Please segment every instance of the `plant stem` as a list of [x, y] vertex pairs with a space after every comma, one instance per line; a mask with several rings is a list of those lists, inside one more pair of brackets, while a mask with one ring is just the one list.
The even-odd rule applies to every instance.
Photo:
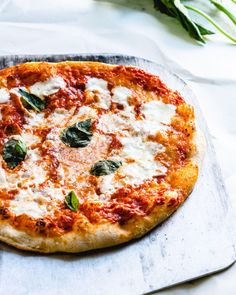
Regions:
[[212, 0], [209, 1], [217, 8], [217, 9], [221, 11], [226, 15], [227, 15], [230, 20], [236, 25], [236, 17], [223, 5], [218, 1]]
[[190, 5], [185, 5], [186, 8], [193, 11], [197, 13], [203, 17], [207, 20], [219, 31], [228, 38], [235, 43], [236, 43], [236, 38], [235, 38], [228, 33], [222, 28], [208, 15], [204, 12], [195, 7], [194, 7]]

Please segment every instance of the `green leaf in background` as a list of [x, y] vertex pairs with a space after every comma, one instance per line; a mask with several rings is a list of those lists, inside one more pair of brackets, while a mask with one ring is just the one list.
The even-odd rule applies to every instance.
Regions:
[[195, 7], [190, 5], [189, 5], [184, 6], [188, 9], [193, 11], [198, 14], [204, 18], [210, 23], [220, 32], [226, 37], [235, 43], [236, 43], [236, 38], [232, 36], [227, 32], [220, 26], [214, 21], [215, 20], [203, 11]]
[[[209, 22], [220, 32], [225, 36], [235, 43], [236, 43], [236, 39], [228, 33], [222, 28], [207, 14], [203, 11], [194, 6], [190, 5], [185, 5], [179, 0], [154, 0], [154, 7], [161, 12], [178, 20], [184, 29], [188, 32], [190, 36], [196, 40], [200, 41], [201, 43], [205, 43], [204, 36], [214, 34], [214, 33], [201, 25], [194, 22], [191, 17], [188, 13], [188, 10], [191, 10], [198, 14], [204, 18]], [[234, 15], [221, 3], [217, 0], [209, 0], [216, 8], [220, 10], [228, 16], [235, 25], [236, 23], [236, 19]], [[236, 3], [236, 1], [232, 0], [232, 2]]]
[[[180, 1], [181, 0], [155, 0], [154, 2], [155, 8], [159, 10], [159, 11], [175, 18], [180, 22], [184, 29], [188, 32], [191, 37], [203, 43], [205, 43], [205, 41], [199, 29], [198, 25], [195, 24], [191, 19], [186, 8], [185, 7]], [[202, 25], [200, 29], [203, 29]]]
[[10, 169], [13, 169], [21, 163], [25, 158], [27, 152], [27, 148], [25, 144], [25, 143], [20, 140], [13, 139], [9, 139], [4, 145], [3, 150], [3, 154], [2, 156], [7, 165]]
[[221, 3], [217, 0], [210, 0], [210, 1], [217, 9], [221, 11], [236, 25], [236, 17]]
[[75, 191], [71, 191], [65, 198], [65, 203], [69, 209], [75, 212], [76, 212], [78, 208], [79, 202], [78, 198], [74, 192]]
[[215, 33], [211, 31], [196, 23], [195, 24], [198, 28], [200, 32], [203, 36], [206, 35], [210, 35], [215, 34]]
[[166, 1], [154, 0], [154, 5], [155, 9], [159, 10], [160, 12], [168, 15], [172, 17], [176, 17], [175, 11], [173, 9], [173, 5], [170, 5], [172, 4], [167, 2], [173, 2], [171, 1]]
[[34, 95], [29, 93], [22, 89], [19, 89], [19, 93], [21, 94], [21, 98], [23, 105], [27, 108], [33, 109], [34, 110], [38, 112], [41, 112], [45, 107], [45, 102], [38, 97]]

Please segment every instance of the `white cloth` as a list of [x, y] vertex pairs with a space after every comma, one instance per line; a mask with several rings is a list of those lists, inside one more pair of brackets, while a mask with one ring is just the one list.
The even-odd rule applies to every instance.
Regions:
[[[186, 80], [194, 90], [198, 98], [209, 127], [229, 194], [236, 213], [236, 154], [236, 59], [235, 54], [236, 46], [223, 37], [211, 37], [209, 42], [205, 45], [200, 45], [190, 38], [174, 19], [169, 18], [157, 12], [152, 8], [153, 4], [152, 0], [127, 1], [123, 0], [110, 0], [108, 4], [101, 1], [96, 2], [89, 0], [42, 0], [38, 1], [22, 0], [0, 0], [0, 55], [11, 54], [76, 53], [100, 53], [105, 52], [130, 54], [149, 59], [161, 63]], [[176, 287], [159, 293], [160, 294], [228, 294], [235, 294], [236, 286], [236, 264], [226, 271], [203, 279]]]

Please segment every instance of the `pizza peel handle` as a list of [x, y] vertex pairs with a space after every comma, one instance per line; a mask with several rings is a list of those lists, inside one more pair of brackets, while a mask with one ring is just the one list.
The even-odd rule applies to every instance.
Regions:
[[[109, 54], [69, 54], [65, 55], [37, 55], [7, 56], [0, 58], [0, 68], [8, 67], [13, 65], [30, 61], [48, 61], [55, 62], [68, 60], [89, 61], [96, 61], [114, 64], [134, 65], [159, 76], [171, 88], [179, 91], [186, 100], [195, 107], [196, 115], [200, 130], [204, 133], [206, 140], [206, 149], [198, 181], [194, 190], [188, 200], [165, 222], [141, 239], [122, 246], [76, 255], [41, 255], [22, 252], [1, 244], [0, 263], [0, 287], [7, 295], [16, 294], [33, 294], [48, 294], [52, 295], [61, 294], [81, 294], [141, 294], [148, 293], [225, 269], [235, 261], [236, 257], [233, 238], [235, 233], [234, 222], [219, 167], [216, 161], [215, 153], [210, 139], [210, 135], [195, 96], [183, 80], [168, 71], [162, 66], [140, 58], [129, 56]], [[14, 284], [11, 283], [14, 276]]]

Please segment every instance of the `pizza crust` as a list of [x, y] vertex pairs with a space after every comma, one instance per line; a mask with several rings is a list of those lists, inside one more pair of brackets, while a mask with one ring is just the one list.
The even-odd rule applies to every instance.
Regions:
[[[80, 233], [70, 232], [57, 237], [42, 237], [34, 235], [30, 235], [9, 225], [6, 220], [0, 221], [0, 240], [19, 249], [45, 253], [62, 252], [69, 252], [73, 253], [86, 251], [94, 249], [108, 247], [124, 243], [142, 236], [148, 232], [167, 218], [183, 203], [192, 190], [198, 177], [198, 170], [202, 160], [205, 148], [205, 142], [204, 137], [198, 128], [195, 137], [197, 150], [189, 159], [189, 163], [175, 172], [173, 183], [173, 186], [178, 188], [178, 186], [187, 191], [187, 197], [177, 201], [176, 206], [168, 206], [167, 203], [155, 207], [149, 215], [131, 218], [128, 222], [123, 225], [109, 222], [90, 226], [89, 230], [85, 233]], [[84, 62], [88, 67], [92, 66], [96, 71], [96, 67], [100, 65], [100, 63], [94, 63]], [[2, 76], [7, 76], [13, 69], [7, 69], [2, 72]], [[27, 64], [29, 73], [30, 73], [30, 67], [38, 66], [41, 64], [29, 63]], [[43, 74], [47, 76], [53, 72], [53, 67], [51, 67]], [[77, 64], [73, 62], [63, 63], [66, 64]], [[116, 67], [112, 65], [109, 65], [109, 67]], [[41, 72], [40, 67], [39, 68], [39, 72]]]
[[153, 210], [150, 215], [133, 219], [124, 226], [108, 223], [96, 226], [90, 231], [88, 233], [84, 234], [69, 233], [59, 237], [54, 238], [36, 237], [30, 235], [22, 231], [15, 229], [11, 225], [3, 223], [0, 224], [0, 240], [10, 245], [22, 250], [26, 250], [45, 253], [64, 252], [76, 253], [81, 252], [118, 245], [143, 236], [153, 228], [171, 215], [177, 208], [174, 209], [164, 206], [161, 208], [159, 207]]
[[[165, 204], [157, 207], [152, 211], [150, 215], [142, 217], [137, 217], [130, 220], [127, 224], [123, 225], [107, 223], [95, 226], [88, 232], [84, 234], [69, 233], [59, 237], [53, 238], [49, 238], [32, 236], [22, 231], [17, 230], [10, 225], [5, 223], [0, 223], [0, 240], [19, 249], [24, 250], [46, 253], [63, 252], [75, 253], [87, 251], [95, 249], [104, 248], [122, 244], [141, 237], [166, 219], [179, 208], [185, 200], [183, 198], [177, 207], [169, 207]], [[198, 167], [201, 163], [204, 155], [206, 145], [203, 134], [198, 129], [197, 144], [197, 150], [192, 159], [191, 164], [193, 168], [191, 174], [189, 168], [186, 176], [184, 169], [177, 172], [184, 180], [189, 195], [194, 187], [198, 174]]]

